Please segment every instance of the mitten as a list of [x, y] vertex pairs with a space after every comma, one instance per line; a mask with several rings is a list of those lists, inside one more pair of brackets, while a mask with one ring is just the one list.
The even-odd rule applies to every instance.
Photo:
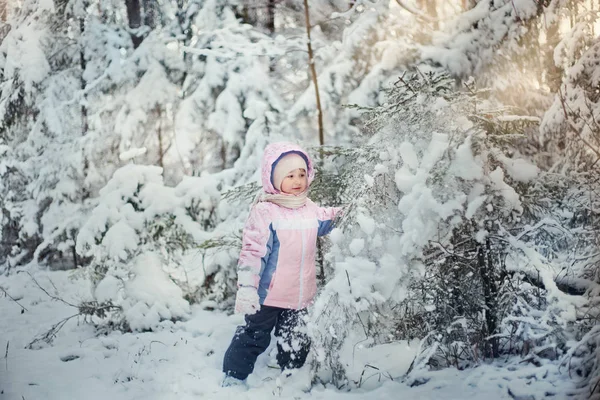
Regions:
[[236, 297], [235, 308], [235, 312], [249, 315], [254, 314], [260, 309], [259, 298], [256, 288], [252, 287], [243, 286], [238, 289]]

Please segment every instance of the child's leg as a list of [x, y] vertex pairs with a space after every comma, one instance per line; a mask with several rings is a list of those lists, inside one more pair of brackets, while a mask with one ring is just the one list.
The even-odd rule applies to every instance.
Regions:
[[255, 362], [258, 356], [267, 349], [270, 343], [271, 332], [276, 323], [278, 314], [282, 310], [274, 307], [262, 306], [256, 314], [245, 316], [246, 326], [238, 326], [230, 345], [224, 356], [223, 366], [223, 370], [226, 374], [235, 378], [243, 380], [253, 371]]
[[290, 369], [299, 368], [303, 366], [306, 360], [310, 347], [310, 340], [306, 332], [306, 325], [304, 318], [307, 314], [306, 310], [284, 310], [280, 314], [275, 327], [275, 335], [277, 338], [277, 349], [278, 347], [277, 362], [282, 369]]

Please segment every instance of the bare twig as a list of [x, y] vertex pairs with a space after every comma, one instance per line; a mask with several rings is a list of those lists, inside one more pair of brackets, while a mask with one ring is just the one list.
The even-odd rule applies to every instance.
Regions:
[[[80, 316], [84, 316], [84, 321], [87, 316], [96, 316], [100, 318], [105, 318], [108, 312], [121, 309], [121, 307], [112, 304], [112, 301], [100, 303], [96, 301], [84, 301], [78, 306], [70, 303], [61, 298], [52, 295], [40, 285], [31, 273], [27, 272], [35, 284], [49, 297], [54, 300], [57, 300], [67, 305], [77, 309], [77, 313], [65, 318], [53, 325], [48, 331], [34, 339], [34, 340], [27, 345], [27, 348], [31, 349], [33, 345], [41, 341], [51, 344], [57, 334], [70, 319]], [[58, 291], [55, 285], [50, 281], [54, 288]]]
[[22, 311], [28, 311], [25, 307], [21, 305], [18, 301], [8, 294], [8, 293], [5, 289], [0, 286], [0, 290], [8, 297], [18, 305], [21, 307]]
[[350, 294], [352, 294], [352, 289], [350, 280], [349, 275], [347, 270], [345, 270], [346, 274], [349, 287]]
[[517, 22], [521, 21], [521, 19], [517, 10], [514, 3], [514, 0], [511, 0], [511, 3], [513, 7], [514, 13], [515, 11], [516, 20]]
[[50, 294], [47, 290], [43, 288], [33, 276], [32, 274], [27, 271], [26, 272], [31, 278], [38, 287], [51, 298], [58, 301], [62, 302], [65, 304], [75, 308], [79, 308], [77, 306], [68, 302], [63, 299], [56, 296]]
[[404, 86], [408, 88], [411, 92], [416, 94], [416, 92], [404, 79], [405, 71], [402, 76], [400, 76], [396, 82], [395, 81], [394, 86], [398, 87], [397, 83], [400, 82], [404, 84]]
[[57, 323], [52, 326], [47, 332], [41, 335], [36, 338], [25, 347], [29, 349], [32, 349], [34, 345], [42, 341], [48, 344], [52, 343], [58, 333], [67, 322], [71, 319], [80, 315], [79, 313], [72, 315], [63, 319]]

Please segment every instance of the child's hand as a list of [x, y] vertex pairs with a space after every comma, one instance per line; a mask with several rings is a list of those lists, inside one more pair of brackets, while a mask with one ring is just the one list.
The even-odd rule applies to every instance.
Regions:
[[249, 315], [254, 314], [260, 309], [259, 298], [257, 291], [254, 287], [240, 287], [237, 292], [235, 305], [235, 309], [236, 313], [240, 313]]

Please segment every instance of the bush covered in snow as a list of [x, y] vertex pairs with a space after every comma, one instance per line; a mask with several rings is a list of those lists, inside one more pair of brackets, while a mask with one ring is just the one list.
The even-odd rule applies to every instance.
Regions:
[[[584, 227], [590, 221], [574, 215], [588, 214], [589, 201], [563, 203], [568, 197], [591, 193], [580, 186], [578, 195], [573, 190], [585, 181], [584, 177], [566, 181], [542, 172], [515, 152], [511, 136], [534, 123], [536, 118], [511, 116], [491, 103], [478, 99], [476, 90], [460, 93], [446, 75], [415, 73], [405, 75], [390, 91], [386, 105], [370, 110], [368, 123], [372, 133], [351, 167], [361, 195], [356, 197], [341, 229], [332, 233], [334, 275], [324, 288], [315, 307], [312, 327], [317, 343], [317, 370], [321, 379], [332, 380], [339, 386], [348, 384], [339, 350], [352, 344], [373, 345], [400, 339], [422, 338], [422, 352], [414, 361], [411, 379], [418, 382], [419, 368], [452, 366], [463, 368], [506, 354], [519, 354], [533, 362], [540, 358], [556, 359], [571, 353], [572, 341], [591, 328], [581, 317], [589, 307], [580, 295], [587, 289], [598, 286], [589, 279], [590, 267], [576, 267], [580, 262], [597, 256], [596, 246]], [[595, 348], [588, 334], [584, 348]]]
[[[133, 329], [150, 329], [161, 319], [173, 319], [185, 317], [188, 301], [198, 302], [213, 291], [216, 279], [227, 281], [226, 277], [215, 277], [221, 266], [228, 266], [236, 259], [235, 251], [227, 251], [227, 246], [222, 246], [219, 253], [206, 256], [206, 242], [218, 236], [214, 229], [219, 218], [220, 191], [216, 189], [217, 181], [209, 178], [186, 178], [175, 188], [164, 186], [161, 167], [129, 164], [116, 171], [113, 177], [100, 192], [98, 204], [79, 233], [77, 240], [78, 252], [83, 256], [91, 258], [90, 277], [95, 285], [95, 299], [101, 302], [111, 302], [122, 307], [124, 321]], [[153, 282], [156, 287], [143, 289], [144, 283]], [[229, 248], [237, 249], [237, 243], [231, 242]]]

